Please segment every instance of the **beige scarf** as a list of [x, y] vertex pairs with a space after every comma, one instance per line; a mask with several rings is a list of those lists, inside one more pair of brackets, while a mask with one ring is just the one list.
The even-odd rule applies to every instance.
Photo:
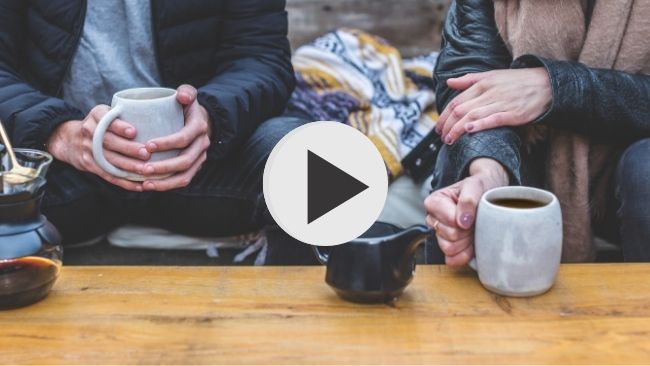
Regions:
[[[585, 25], [586, 0], [494, 0], [496, 23], [501, 36], [515, 58], [524, 54], [532, 54], [550, 59], [578, 61], [590, 67], [621, 70], [626, 72], [650, 74], [650, 0], [596, 0], [588, 30]], [[594, 257], [592, 222], [593, 216], [604, 212], [607, 188], [619, 153], [613, 145], [598, 145], [583, 136], [560, 130], [550, 130], [547, 135], [550, 150], [546, 165], [547, 186], [560, 198], [563, 214], [564, 235], [563, 262], [591, 261]]]

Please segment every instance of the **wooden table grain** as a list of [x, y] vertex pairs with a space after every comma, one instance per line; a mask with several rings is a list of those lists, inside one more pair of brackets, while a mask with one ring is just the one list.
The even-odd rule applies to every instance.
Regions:
[[474, 272], [437, 266], [418, 266], [415, 280], [398, 301], [390, 305], [358, 305], [339, 300], [323, 281], [324, 267], [65, 267], [51, 295], [42, 302], [27, 308], [0, 312], [0, 363], [92, 364], [101, 363], [254, 363], [277, 364], [314, 363], [393, 363], [650, 363], [650, 265], [641, 264], [607, 265], [563, 265], [556, 286], [548, 294], [526, 299], [504, 298], [482, 289]]

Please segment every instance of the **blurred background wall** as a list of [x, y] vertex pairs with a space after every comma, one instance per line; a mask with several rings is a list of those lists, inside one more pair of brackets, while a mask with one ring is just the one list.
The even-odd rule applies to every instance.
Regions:
[[358, 28], [381, 36], [400, 49], [402, 53], [406, 57], [430, 52], [439, 49], [441, 28], [451, 0], [287, 0], [287, 9], [289, 13], [290, 33], [290, 39], [294, 49], [299, 46], [330, 30], [340, 27], [349, 27]]

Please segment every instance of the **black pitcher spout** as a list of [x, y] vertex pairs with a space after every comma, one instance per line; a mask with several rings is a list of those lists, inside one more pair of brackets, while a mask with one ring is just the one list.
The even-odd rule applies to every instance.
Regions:
[[419, 245], [423, 243], [430, 231], [426, 226], [422, 225], [415, 225], [406, 229], [401, 233], [399, 234], [400, 238], [400, 242], [406, 244], [405, 252], [412, 252], [416, 250]]
[[424, 243], [426, 238], [431, 232], [425, 225], [415, 225], [406, 229], [398, 234], [398, 238], [394, 241], [396, 245], [404, 246], [399, 251], [402, 255], [399, 261], [399, 272], [402, 273], [412, 272], [414, 270], [415, 262], [415, 254], [419, 246]]

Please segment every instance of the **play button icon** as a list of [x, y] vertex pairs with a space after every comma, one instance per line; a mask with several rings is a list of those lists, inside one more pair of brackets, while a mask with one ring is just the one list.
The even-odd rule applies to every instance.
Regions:
[[297, 128], [283, 138], [273, 150], [265, 166], [263, 186], [266, 204], [276, 223], [286, 232], [298, 240], [313, 245], [327, 246], [340, 244], [353, 240], [366, 231], [378, 217], [385, 203], [388, 183], [385, 165], [377, 148], [364, 134], [349, 126], [336, 122], [313, 122]]
[[312, 222], [368, 188], [368, 186], [311, 151], [308, 149], [308, 195], [307, 199], [308, 213], [308, 223]]

